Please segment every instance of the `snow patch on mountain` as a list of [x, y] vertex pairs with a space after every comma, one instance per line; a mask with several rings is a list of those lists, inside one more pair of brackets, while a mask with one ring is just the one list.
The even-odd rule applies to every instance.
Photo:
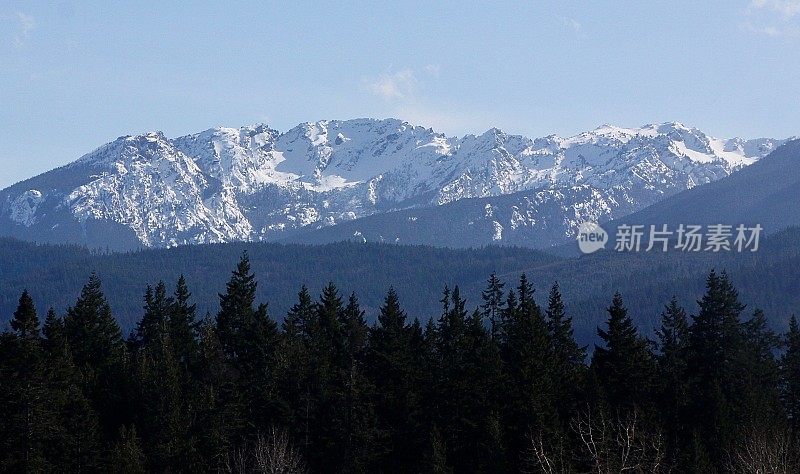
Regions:
[[13, 221], [23, 225], [29, 227], [36, 222], [36, 212], [39, 206], [44, 200], [41, 192], [35, 189], [23, 192], [10, 203], [10, 219]]
[[537, 207], [548, 206], [549, 213], [558, 213], [567, 233], [577, 220], [595, 214], [613, 217], [650, 204], [670, 194], [719, 179], [760, 159], [781, 144], [782, 140], [719, 139], [676, 122], [629, 128], [606, 125], [568, 138], [552, 135], [535, 140], [494, 129], [456, 139], [397, 119], [305, 122], [283, 133], [262, 124], [238, 128], [219, 127], [170, 140], [160, 132], [121, 137], [84, 156], [72, 164], [0, 191], [0, 216], [31, 228], [41, 219], [43, 202], [52, 202], [83, 227], [89, 221], [109, 221], [131, 229], [143, 246], [164, 247], [194, 243], [246, 240], [274, 240], [308, 226], [328, 226], [401, 209], [434, 207], [467, 199], [496, 197], [525, 192], [527, 201], [516, 203], [507, 222], [494, 217], [507, 211], [487, 204], [484, 218], [496, 223], [491, 239], [503, 239], [506, 230], [540, 225], [545, 220]]

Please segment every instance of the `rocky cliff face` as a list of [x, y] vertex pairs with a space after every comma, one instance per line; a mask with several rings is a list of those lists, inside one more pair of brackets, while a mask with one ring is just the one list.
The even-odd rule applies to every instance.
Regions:
[[[492, 129], [481, 135], [455, 138], [398, 120], [358, 120], [307, 122], [283, 133], [262, 125], [238, 128], [217, 128], [171, 140], [159, 132], [121, 137], [67, 165], [0, 191], [0, 234], [46, 242], [71, 242], [119, 249], [247, 240], [279, 240], [295, 234], [371, 216], [394, 216], [396, 211], [430, 210], [461, 201], [477, 204], [489, 231], [470, 235], [468, 226], [441, 245], [452, 245], [454, 241], [491, 243], [504, 240], [509, 228], [523, 227], [567, 236], [581, 220], [615, 218], [642, 208], [672, 194], [719, 179], [762, 158], [784, 141], [772, 139], [718, 139], [674, 122], [631, 129], [606, 126], [568, 138], [553, 136], [531, 139]], [[415, 216], [403, 214], [399, 227]], [[503, 215], [503, 220], [488, 217]]]

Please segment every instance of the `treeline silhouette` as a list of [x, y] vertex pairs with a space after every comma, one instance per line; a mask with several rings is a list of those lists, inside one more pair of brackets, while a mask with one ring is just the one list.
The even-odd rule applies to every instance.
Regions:
[[94, 274], [62, 317], [50, 308], [42, 324], [28, 292], [21, 295], [9, 329], [0, 335], [0, 471], [9, 472], [541, 472], [796, 472], [800, 467], [800, 330], [793, 316], [788, 333], [779, 337], [768, 328], [761, 310], [748, 315], [726, 273], [709, 273], [705, 293], [691, 317], [674, 299], [665, 306], [655, 341], [638, 334], [619, 293], [611, 299], [605, 324], [597, 330], [600, 341], [587, 365], [587, 348], [578, 345], [557, 284], [552, 285], [544, 309], [535, 304], [532, 287], [524, 274], [512, 286], [491, 275], [482, 294], [483, 305], [470, 311], [458, 287], [443, 289], [440, 315], [424, 324], [408, 320], [395, 290], [388, 290], [376, 324], [368, 327], [356, 295], [342, 296], [331, 282], [315, 300], [304, 286], [280, 327], [256, 299], [257, 283], [245, 254], [231, 274], [215, 315], [199, 315], [183, 276], [171, 292], [162, 281], [145, 291], [143, 318], [126, 341]]
[[532, 249], [502, 247], [462, 250], [416, 246], [347, 242], [318, 246], [294, 245], [260, 242], [234, 242], [223, 244], [190, 245], [169, 249], [153, 249], [127, 253], [94, 253], [77, 246], [39, 245], [29, 242], [0, 238], [0, 330], [5, 327], [17, 305], [20, 294], [27, 289], [38, 306], [64, 308], [73, 303], [90, 273], [97, 273], [103, 281], [105, 294], [111, 305], [115, 318], [126, 336], [134, 330], [141, 316], [143, 284], [162, 280], [173, 283], [181, 273], [194, 294], [193, 300], [201, 317], [208, 311], [215, 315], [218, 305], [217, 293], [227, 282], [226, 269], [244, 252], [248, 252], [253, 270], [262, 282], [257, 291], [257, 301], [269, 301], [274, 316], [279, 320], [291, 306], [301, 285], [307, 284], [312, 293], [319, 293], [327, 281], [335, 281], [342, 292], [358, 291], [360, 302], [370, 322], [374, 321], [387, 290], [392, 284], [402, 298], [404, 309], [410, 314], [427, 316], [436, 313], [439, 290], [446, 283], [470, 288], [470, 295], [478, 296], [484, 280], [491, 272], [516, 275], [559, 259]]

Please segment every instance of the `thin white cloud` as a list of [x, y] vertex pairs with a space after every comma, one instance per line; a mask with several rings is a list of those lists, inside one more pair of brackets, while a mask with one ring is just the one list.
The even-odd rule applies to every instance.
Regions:
[[486, 114], [467, 113], [456, 107], [444, 106], [438, 98], [425, 97], [424, 93], [426, 81], [436, 81], [443, 72], [441, 66], [435, 62], [416, 68], [405, 68], [393, 73], [384, 73], [374, 78], [364, 81], [368, 94], [383, 99], [384, 105], [373, 104], [374, 109], [367, 115], [389, 116], [407, 121], [415, 125], [421, 125], [449, 135], [459, 135], [486, 129], [485, 125]]
[[437, 78], [440, 76], [441, 72], [441, 68], [439, 64], [429, 64], [424, 67], [425, 72], [434, 77]]
[[411, 69], [405, 69], [393, 74], [384, 73], [377, 78], [368, 82], [368, 87], [371, 93], [387, 101], [402, 99], [413, 97], [418, 82], [414, 73]]
[[32, 16], [20, 11], [16, 12], [16, 18], [18, 22], [18, 31], [13, 38], [13, 44], [18, 47], [23, 45], [28, 39], [31, 33], [36, 26], [35, 18]]
[[764, 27], [756, 31], [759, 31], [768, 36], [774, 37], [778, 37], [783, 35], [783, 34], [782, 30], [773, 26], [766, 26], [768, 27]]
[[768, 10], [780, 13], [780, 14], [786, 18], [791, 18], [799, 14], [800, 14], [800, 0], [751, 0], [751, 9]]
[[787, 25], [779, 26], [772, 25], [760, 26], [754, 25], [750, 23], [745, 24], [745, 29], [753, 33], [773, 38], [800, 38], [800, 28]]
[[582, 28], [582, 24], [574, 18], [568, 17], [561, 15], [556, 14], [556, 19], [564, 26], [572, 30], [577, 33], [581, 32]]
[[35, 20], [33, 16], [26, 14], [22, 12], [17, 12], [17, 16], [20, 22], [22, 30], [22, 34], [28, 36], [29, 32], [33, 30], [35, 26]]
[[743, 28], [752, 33], [772, 38], [795, 39], [800, 37], [800, 26], [796, 20], [800, 14], [800, 0], [750, 0], [749, 7], [746, 12], [747, 18]]

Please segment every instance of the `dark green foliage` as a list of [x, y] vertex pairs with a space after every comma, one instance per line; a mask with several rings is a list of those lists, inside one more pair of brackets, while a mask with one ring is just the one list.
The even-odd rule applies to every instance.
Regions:
[[259, 426], [268, 426], [275, 421], [277, 408], [276, 397], [276, 374], [275, 365], [278, 336], [277, 324], [267, 315], [267, 306], [263, 304], [255, 305], [257, 281], [251, 271], [248, 257], [245, 253], [241, 258], [226, 287], [226, 293], [219, 295], [220, 303], [220, 310], [217, 316], [217, 332], [221, 348], [227, 357], [236, 388], [236, 398], [230, 402], [236, 405], [231, 408], [236, 415], [231, 421], [241, 435], [256, 435]]
[[553, 368], [555, 376], [555, 402], [562, 428], [566, 428], [571, 414], [578, 408], [580, 396], [579, 391], [585, 376], [586, 347], [580, 347], [575, 340], [571, 317], [567, 316], [558, 283], [555, 283], [551, 288], [548, 298], [548, 304], [546, 312], [547, 325], [552, 347]]
[[688, 369], [690, 328], [688, 317], [684, 309], [678, 303], [674, 297], [662, 313], [661, 318], [662, 322], [660, 328], [657, 332], [659, 353], [657, 359], [660, 375], [657, 386], [658, 396], [658, 409], [665, 432], [667, 447], [672, 458], [680, 458], [683, 465], [687, 462], [683, 457], [690, 450], [691, 434], [681, 430], [683, 426], [682, 420], [686, 415], [689, 399]]
[[377, 421], [376, 444], [377, 465], [385, 466], [393, 472], [407, 472], [419, 469], [419, 452], [427, 445], [418, 441], [422, 432], [427, 434], [427, 430], [419, 425], [421, 421], [423, 380], [421, 376], [421, 362], [424, 342], [418, 320], [412, 327], [407, 324], [406, 315], [400, 306], [398, 295], [394, 289], [390, 288], [379, 313], [377, 325], [370, 330], [367, 357], [367, 369], [374, 386], [374, 407]]
[[195, 377], [196, 381], [196, 392], [192, 394], [195, 416], [189, 426], [196, 439], [197, 449], [203, 455], [206, 467], [214, 470], [223, 468], [229, 451], [235, 447], [240, 426], [240, 408], [234, 370], [225, 355], [211, 316], [207, 315], [198, 328], [199, 340]]
[[167, 295], [166, 287], [163, 282], [159, 282], [154, 289], [148, 285], [145, 296], [144, 315], [138, 324], [136, 330], [132, 343], [135, 347], [140, 348], [145, 347], [156, 341], [163, 338], [168, 330], [168, 322], [171, 309], [174, 303]]
[[196, 320], [196, 304], [191, 303], [191, 293], [187, 286], [185, 278], [182, 274], [178, 279], [169, 310], [168, 332], [176, 362], [187, 372], [193, 361], [193, 357], [197, 350], [197, 341], [195, 336]]
[[335, 391], [334, 412], [336, 419], [334, 423], [337, 427], [337, 448], [341, 471], [359, 473], [370, 472], [373, 466], [374, 452], [371, 445], [375, 437], [376, 432], [373, 402], [373, 384], [369, 381], [366, 369], [366, 349], [368, 329], [356, 295], [352, 293], [344, 309], [340, 314], [340, 324], [343, 334], [343, 346], [337, 362], [337, 373], [334, 382]]
[[278, 353], [278, 385], [285, 404], [283, 408], [284, 416], [289, 422], [290, 434], [300, 441], [302, 447], [306, 450], [310, 447], [311, 440], [310, 436], [312, 405], [311, 393], [312, 387], [311, 361], [309, 351], [310, 335], [309, 330], [315, 316], [315, 310], [313, 302], [307, 288], [304, 285], [298, 294], [298, 301], [291, 308], [282, 325], [283, 334], [280, 341], [280, 349]]
[[73, 307], [68, 308], [64, 323], [66, 337], [72, 351], [75, 363], [79, 368], [87, 372], [87, 378], [92, 378], [88, 372], [109, 370], [125, 359], [125, 347], [120, 329], [112, 315], [110, 307], [102, 292], [100, 279], [94, 273], [82, 290], [79, 298]]
[[534, 291], [525, 274], [522, 274], [516, 293], [510, 291], [504, 313], [500, 343], [500, 352], [502, 360], [502, 383], [504, 387], [501, 402], [501, 426], [505, 427], [505, 442], [508, 462], [512, 471], [517, 471], [524, 466], [531, 435], [541, 433], [547, 436], [554, 436], [559, 430], [555, 396], [555, 369], [551, 342], [546, 320], [533, 298]]
[[784, 423], [776, 423], [777, 397], [777, 366], [772, 353], [777, 347], [777, 338], [766, 328], [763, 313], [756, 312], [753, 318], [745, 322], [740, 319], [745, 306], [739, 302], [738, 293], [731, 283], [726, 273], [718, 274], [712, 271], [706, 280], [707, 292], [699, 302], [699, 314], [694, 317], [690, 332], [688, 378], [692, 395], [688, 410], [687, 421], [693, 427], [698, 448], [715, 470], [725, 471], [728, 453], [735, 447], [743, 429], [760, 430], [767, 424], [772, 424], [772, 429], [783, 429]]
[[608, 314], [607, 329], [598, 329], [598, 335], [604, 343], [602, 347], [596, 346], [591, 368], [599, 385], [601, 400], [607, 404], [612, 411], [646, 410], [651, 397], [655, 376], [655, 365], [647, 341], [639, 335], [636, 328], [628, 315], [620, 293], [615, 293], [611, 305], [607, 310]]
[[[674, 294], [689, 313], [704, 290], [703, 285], [709, 267], [727, 268], [750, 305], [765, 310], [773, 330], [785, 332], [790, 314], [800, 305], [800, 280], [794, 277], [800, 265], [800, 229], [794, 228], [762, 238], [758, 252], [714, 252], [642, 253], [599, 252], [580, 258], [556, 258], [535, 250], [507, 247], [460, 250], [352, 242], [315, 246], [252, 243], [188, 246], [165, 250], [150, 250], [121, 254], [94, 254], [78, 247], [58, 247], [33, 244], [0, 238], [0, 328], [9, 321], [22, 291], [27, 287], [39, 307], [53, 306], [61, 311], [72, 303], [91, 271], [102, 276], [105, 292], [124, 335], [128, 335], [141, 317], [141, 296], [145, 283], [162, 280], [170, 284], [183, 274], [194, 295], [198, 316], [218, 312], [218, 293], [229, 277], [225, 270], [246, 250], [249, 254], [253, 272], [266, 283], [257, 287], [257, 301], [269, 301], [272, 315], [279, 322], [293, 304], [298, 289], [305, 283], [313, 295], [319, 292], [327, 281], [335, 281], [346, 295], [356, 290], [368, 323], [375, 321], [386, 290], [392, 285], [402, 297], [406, 312], [423, 323], [439, 314], [438, 301], [442, 284], [459, 285], [470, 306], [483, 303], [480, 291], [486, 288], [486, 277], [492, 273], [509, 282], [525, 270], [536, 288], [549, 288], [556, 279], [569, 302], [568, 313], [572, 316], [575, 335], [581, 346], [597, 344], [596, 327], [603, 324], [609, 296], [617, 289], [625, 296], [629, 314], [642, 334], [652, 338], [660, 323], [658, 317], [664, 305]], [[539, 292], [537, 302], [545, 307], [547, 292]]]
[[100, 279], [94, 273], [82, 290], [80, 295], [74, 306], [67, 309], [67, 314], [64, 320], [65, 337], [75, 366], [79, 372], [85, 395], [92, 403], [100, 418], [104, 432], [107, 436], [115, 435], [122, 424], [129, 422], [130, 408], [126, 401], [129, 386], [128, 357], [120, 329], [112, 315], [110, 307], [102, 292]]
[[386, 294], [374, 327], [367, 326], [364, 309], [354, 292], [344, 301], [334, 283], [327, 284], [316, 301], [304, 286], [280, 327], [258, 302], [258, 285], [245, 253], [219, 296], [218, 315], [196, 323], [196, 307], [183, 277], [171, 296], [162, 282], [147, 288], [141, 319], [126, 345], [96, 276], [92, 276], [62, 320], [51, 308], [41, 326], [30, 293], [22, 292], [8, 330], [0, 334], [0, 470], [15, 472], [208, 472], [267, 469], [271, 472], [294, 472], [292, 466], [307, 465], [312, 472], [536, 472], [548, 466], [568, 472], [715, 472], [742, 471], [747, 463], [779, 459], [785, 472], [798, 472], [797, 420], [800, 409], [800, 329], [792, 317], [782, 356], [777, 360], [781, 339], [769, 329], [762, 310], [745, 319], [737, 293], [726, 274], [711, 273], [696, 315], [690, 318], [675, 298], [664, 308], [654, 344], [640, 335], [618, 293], [614, 297], [589, 369], [584, 348], [575, 341], [572, 316], [557, 284], [551, 287], [545, 311], [535, 302], [533, 285], [523, 274], [516, 288], [504, 293], [501, 279], [491, 276], [480, 307], [469, 307], [460, 286], [445, 287], [438, 317], [410, 321], [393, 287]]
[[145, 457], [140, 446], [140, 441], [136, 431], [135, 427], [128, 428], [124, 426], [120, 428], [119, 439], [114, 445], [107, 462], [107, 468], [108, 472], [123, 474], [143, 474], [147, 471], [145, 465]]
[[744, 342], [739, 316], [745, 307], [738, 300], [738, 295], [725, 274], [719, 275], [712, 271], [706, 280], [707, 291], [699, 303], [700, 311], [693, 319], [690, 340], [690, 355], [689, 362], [691, 387], [693, 398], [688, 415], [696, 431], [695, 440], [699, 445], [698, 449], [717, 470], [723, 469], [721, 462], [726, 447], [733, 442], [732, 436], [739, 422], [733, 408], [740, 394], [737, 385], [742, 373], [738, 373], [737, 354]]
[[499, 432], [493, 429], [498, 415], [493, 406], [493, 395], [499, 381], [499, 358], [494, 348], [489, 332], [483, 327], [481, 313], [477, 310], [469, 316], [457, 285], [451, 293], [445, 288], [443, 299], [443, 312], [434, 336], [433, 346], [436, 363], [434, 370], [434, 391], [431, 401], [436, 408], [434, 420], [440, 432], [448, 465], [456, 472], [474, 469], [480, 471], [493, 471], [497, 469], [494, 458], [486, 453], [498, 453], [501, 444]]
[[294, 303], [299, 288], [305, 284], [312, 295], [317, 295], [328, 281], [334, 281], [346, 295], [356, 291], [369, 323], [374, 322], [388, 287], [393, 286], [403, 298], [405, 310], [424, 322], [438, 311], [438, 297], [443, 282], [469, 287], [469, 295], [477, 305], [486, 276], [495, 271], [498, 275], [517, 274], [524, 269], [554, 262], [557, 258], [532, 249], [494, 247], [472, 250], [457, 250], [428, 247], [346, 242], [320, 246], [268, 243], [238, 243], [182, 246], [177, 248], [145, 250], [127, 253], [94, 253], [79, 247], [38, 245], [0, 237], [0, 329], [8, 322], [23, 289], [28, 288], [36, 303], [44, 309], [51, 305], [60, 310], [75, 303], [75, 296], [85, 283], [86, 275], [94, 272], [102, 277], [104, 290], [125, 336], [134, 330], [141, 317], [141, 297], [145, 284], [161, 281], [173, 284], [181, 274], [192, 292], [199, 319], [209, 312], [214, 316], [218, 310], [218, 293], [225, 288], [231, 266], [244, 252], [248, 254], [252, 270], [263, 283], [257, 287], [256, 301], [269, 301], [272, 315], [279, 322]]
[[39, 338], [39, 320], [32, 300], [26, 289], [21, 295], [18, 306], [10, 325], [20, 339], [34, 341]]
[[[184, 398], [180, 366], [175, 357], [169, 330], [170, 309], [173, 303], [167, 298], [164, 283], [159, 283], [154, 293], [149, 288], [146, 297], [145, 315], [137, 331], [133, 348], [135, 419], [145, 440], [144, 449], [150, 460], [150, 469], [158, 471], [180, 469], [183, 455], [188, 452], [188, 447], [182, 444], [188, 437], [187, 414], [184, 406]], [[122, 439], [126, 444], [137, 442], [134, 431], [129, 439]], [[132, 450], [135, 446], [124, 446]]]
[[48, 313], [42, 331], [44, 336], [43, 345], [46, 351], [45, 377], [47, 381], [48, 401], [53, 413], [53, 424], [49, 439], [48, 456], [54, 466], [59, 466], [64, 472], [79, 472], [92, 470], [100, 466], [102, 461], [101, 439], [99, 419], [84, 391], [81, 375], [74, 363], [66, 337], [63, 321], [56, 316], [52, 308]]
[[63, 323], [49, 310], [43, 329], [44, 338], [40, 336], [38, 318], [29, 296], [24, 292], [12, 323], [15, 332], [0, 334], [0, 403], [3, 409], [0, 419], [0, 470], [37, 472], [58, 469], [73, 471], [89, 470], [100, 466], [102, 461], [98, 443], [98, 425], [96, 416], [84, 394], [80, 373], [74, 367], [64, 335]]
[[50, 414], [46, 399], [44, 356], [39, 330], [39, 320], [29, 294], [25, 291], [20, 298], [18, 306], [11, 323], [12, 333], [4, 333], [0, 342], [0, 379], [2, 383], [0, 390], [0, 404], [4, 413], [0, 429], [0, 471], [39, 471], [47, 468], [45, 453]]
[[796, 318], [793, 314], [790, 320], [789, 330], [786, 336], [786, 351], [781, 360], [781, 382], [782, 394], [788, 417], [793, 441], [796, 443], [800, 440], [800, 329]]
[[482, 293], [483, 304], [481, 307], [482, 311], [482, 315], [490, 324], [492, 338], [497, 339], [502, 331], [502, 322], [501, 317], [504, 306], [504, 300], [503, 302], [504, 293], [503, 289], [505, 285], [493, 272], [487, 283], [487, 287]]
[[349, 472], [369, 472], [372, 458], [371, 451], [364, 446], [373, 440], [374, 425], [373, 410], [371, 404], [372, 392], [371, 385], [367, 379], [365, 366], [367, 327], [357, 299], [353, 294], [345, 307], [334, 283], [329, 283], [324, 289], [308, 326], [308, 347], [313, 364], [310, 369], [310, 418], [317, 429], [310, 429], [311, 444], [322, 447], [309, 454], [309, 464], [312, 469], [330, 469]]

